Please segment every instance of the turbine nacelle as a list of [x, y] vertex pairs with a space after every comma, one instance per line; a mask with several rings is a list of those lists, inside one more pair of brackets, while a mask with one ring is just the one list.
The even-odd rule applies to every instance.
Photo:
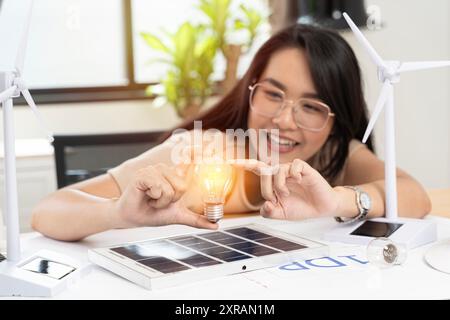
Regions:
[[18, 72], [14, 72], [14, 78], [12, 83], [13, 84], [11, 85], [16, 87], [16, 92], [15, 90], [14, 94], [10, 97], [15, 98], [19, 97], [22, 91], [27, 89], [26, 85], [24, 81], [20, 76]]
[[379, 66], [378, 69], [378, 77], [379, 81], [383, 83], [387, 80], [391, 83], [398, 83], [400, 80], [400, 68], [402, 64], [400, 61], [384, 61], [384, 66]]
[[10, 79], [5, 81], [6, 89], [2, 92], [0, 92], [0, 103], [10, 99], [16, 98], [22, 95], [33, 112], [37, 119], [39, 124], [44, 132], [46, 132], [47, 138], [49, 142], [53, 142], [53, 137], [52, 133], [47, 130], [42, 117], [39, 112], [33, 99], [27, 87], [25, 82], [21, 76], [19, 70], [14, 71], [2, 72], [2, 79]]

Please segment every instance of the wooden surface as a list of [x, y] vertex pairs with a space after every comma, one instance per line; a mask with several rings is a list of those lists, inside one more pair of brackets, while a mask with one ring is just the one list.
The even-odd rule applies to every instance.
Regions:
[[450, 189], [430, 189], [432, 190], [428, 190], [428, 194], [431, 200], [432, 204], [432, 209], [431, 214], [434, 215], [446, 217], [450, 218]]
[[[427, 191], [432, 203], [432, 208], [431, 215], [441, 216], [445, 217], [450, 218], [450, 189], [431, 189]], [[227, 214], [226, 213], [225, 218], [230, 218], [245, 217], [253, 215], [258, 215], [258, 212], [253, 212], [255, 213]]]

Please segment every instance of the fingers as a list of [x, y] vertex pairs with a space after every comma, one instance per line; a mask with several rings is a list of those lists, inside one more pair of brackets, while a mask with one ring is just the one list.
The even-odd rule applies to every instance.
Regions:
[[254, 161], [242, 164], [243, 169], [252, 171], [260, 176], [261, 188], [261, 194], [264, 199], [277, 203], [276, 192], [284, 196], [288, 196], [290, 194], [289, 190], [286, 185], [286, 180], [289, 176], [289, 165], [283, 165], [275, 167], [271, 166], [259, 161]]
[[161, 174], [156, 171], [153, 167], [143, 169], [139, 170], [136, 176], [136, 188], [143, 192], [152, 199], [158, 199], [162, 196], [163, 192], [163, 185], [167, 182]]
[[169, 182], [163, 178], [162, 177], [161, 185], [161, 191], [162, 189], [161, 196], [158, 198], [153, 198], [149, 200], [149, 204], [153, 207], [158, 209], [161, 208], [167, 207], [173, 200], [175, 196], [175, 192], [173, 188]]
[[268, 175], [273, 175], [276, 170], [276, 168], [269, 165], [261, 161], [260, 161], [253, 159], [239, 159], [235, 160], [232, 160], [228, 162], [239, 168], [243, 168], [243, 169], [254, 173], [259, 176]]
[[273, 210], [274, 210], [274, 206], [270, 201], [266, 201], [261, 207], [260, 210], [260, 214], [264, 217], [269, 217]]
[[273, 219], [287, 219], [284, 208], [282, 207], [281, 203], [277, 204], [276, 205], [269, 201], [266, 201], [260, 209], [260, 213], [262, 217]]
[[167, 206], [171, 203], [178, 201], [187, 189], [187, 185], [183, 177], [177, 174], [176, 168], [169, 167], [163, 164], [159, 164], [155, 166], [150, 166], [139, 171], [137, 175], [137, 186], [139, 190], [143, 191], [148, 198], [147, 201], [149, 205], [155, 208], [163, 208]]
[[[316, 180], [314, 178], [315, 170], [310, 167], [306, 162], [296, 158], [292, 163], [287, 163], [276, 167], [272, 167], [272, 172], [268, 175], [261, 175], [261, 193], [264, 199], [271, 201], [275, 204], [277, 203], [274, 199], [278, 195], [285, 197], [289, 196], [291, 192], [288, 187], [287, 182], [292, 182], [292, 180], [298, 184], [312, 183]], [[268, 166], [260, 162], [256, 164], [245, 164], [245, 167], [251, 168], [255, 171], [263, 168], [267, 168]]]
[[252, 172], [260, 177], [260, 181], [261, 193], [264, 199], [275, 202], [277, 201], [273, 188], [273, 175], [275, 171], [275, 168], [264, 163], [265, 162], [258, 161], [254, 159], [239, 159], [234, 161], [230, 161], [230, 163], [239, 168], [243, 168], [245, 170]]
[[296, 182], [304, 186], [310, 186], [316, 184], [320, 180], [324, 180], [320, 173], [309, 165], [308, 163], [299, 159], [295, 159], [291, 164], [290, 175]]
[[178, 221], [174, 222], [198, 228], [217, 230], [218, 229], [218, 225], [219, 224], [210, 222], [204, 215], [197, 214], [190, 210], [184, 207], [185, 208], [181, 208], [181, 211], [178, 216]]
[[295, 159], [291, 164], [289, 173], [290, 177], [300, 184], [302, 181], [302, 175], [305, 162], [302, 161], [298, 159]]
[[159, 184], [157, 185], [150, 186], [149, 190], [147, 191], [146, 192], [146, 193], [150, 198], [155, 199], [159, 199], [161, 197], [162, 193], [162, 189], [160, 185]]
[[281, 166], [278, 171], [278, 172], [274, 177], [274, 185], [275, 191], [279, 193], [283, 196], [289, 196], [290, 192], [286, 185], [286, 180], [289, 176], [289, 166]]
[[271, 201], [275, 203], [277, 202], [276, 196], [275, 196], [273, 188], [273, 177], [270, 175], [262, 175], [260, 178], [261, 194], [264, 199]]
[[162, 170], [162, 174], [164, 177], [168, 182], [171, 188], [174, 192], [174, 194], [171, 200], [169, 201], [174, 202], [180, 199], [181, 197], [185, 192], [187, 188], [187, 184], [184, 178], [178, 175], [175, 170], [169, 169], [170, 168], [166, 168]]

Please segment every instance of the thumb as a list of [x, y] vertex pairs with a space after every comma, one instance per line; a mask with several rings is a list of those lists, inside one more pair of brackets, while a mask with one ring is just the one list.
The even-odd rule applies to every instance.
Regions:
[[217, 230], [218, 229], [218, 225], [219, 224], [210, 222], [204, 215], [198, 214], [194, 212], [187, 208], [183, 207], [184, 208], [180, 208], [180, 211], [178, 215], [178, 219], [177, 223], [178, 223], [198, 228]]

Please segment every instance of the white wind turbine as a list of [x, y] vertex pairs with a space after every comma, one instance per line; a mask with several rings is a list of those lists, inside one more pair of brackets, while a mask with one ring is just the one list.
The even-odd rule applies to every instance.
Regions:
[[382, 84], [382, 88], [363, 138], [363, 143], [365, 143], [373, 129], [376, 121], [384, 106], [385, 108], [385, 200], [386, 213], [385, 218], [373, 219], [368, 222], [361, 222], [351, 225], [342, 226], [326, 234], [325, 238], [329, 240], [365, 244], [375, 237], [392, 233], [388, 237], [398, 243], [404, 244], [408, 248], [413, 248], [436, 240], [436, 224], [429, 220], [398, 218], [396, 174], [395, 145], [394, 100], [393, 84], [399, 82], [401, 73], [405, 72], [450, 66], [450, 61], [434, 61], [412, 62], [388, 61], [383, 60], [346, 13], [342, 14], [361, 45], [362, 45], [378, 68], [378, 77]]
[[[80, 272], [79, 264], [58, 253], [45, 250], [32, 254], [28, 254], [26, 258], [21, 258], [18, 205], [18, 199], [16, 175], [15, 143], [13, 109], [13, 99], [22, 94], [28, 104], [43, 126], [43, 121], [29, 92], [22, 78], [26, 47], [32, 10], [32, 0], [29, 3], [27, 19], [18, 50], [14, 70], [0, 71], [0, 103], [2, 103], [3, 115], [5, 194], [3, 207], [6, 220], [7, 242], [7, 250], [6, 259], [0, 259], [0, 296], [50, 296], [56, 294], [77, 278]], [[5, 2], [1, 10], [5, 10]], [[49, 133], [49, 140], [53, 139]]]

